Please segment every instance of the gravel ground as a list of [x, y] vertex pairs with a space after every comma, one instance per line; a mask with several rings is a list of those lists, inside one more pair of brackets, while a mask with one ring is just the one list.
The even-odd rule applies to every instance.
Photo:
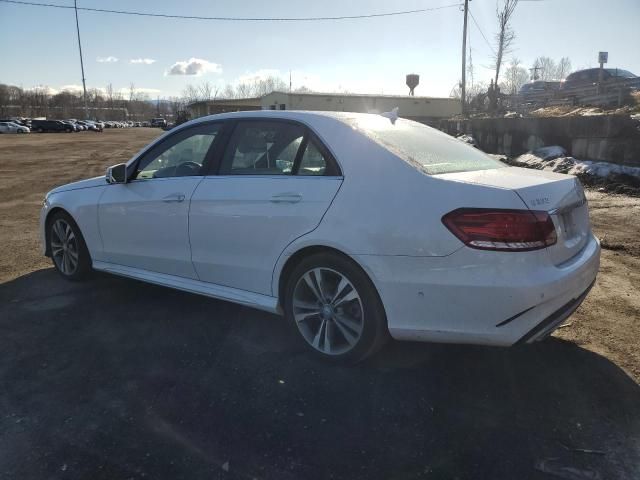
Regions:
[[343, 368], [320, 363], [300, 349], [282, 319], [239, 306], [102, 274], [80, 284], [62, 282], [38, 251], [37, 218], [44, 193], [55, 185], [103, 173], [106, 166], [124, 161], [161, 132], [142, 128], [91, 133], [0, 136], [0, 407], [0, 479], [237, 478], [241, 479], [364, 478], [443, 478], [542, 479], [555, 478], [598, 479], [635, 479], [640, 477], [640, 242], [640, 199], [588, 191], [594, 229], [603, 242], [602, 267], [597, 283], [582, 306], [553, 337], [537, 345], [511, 349], [393, 343], [378, 356], [354, 368]]

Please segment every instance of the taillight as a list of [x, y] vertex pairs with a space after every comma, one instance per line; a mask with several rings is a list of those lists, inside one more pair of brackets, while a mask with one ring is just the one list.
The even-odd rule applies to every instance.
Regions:
[[553, 221], [547, 212], [541, 211], [501, 209], [467, 208], [460, 208], [443, 216], [442, 221], [449, 230], [466, 245], [472, 248], [487, 250], [510, 251], [524, 251], [540, 249], [556, 243], [557, 237]]

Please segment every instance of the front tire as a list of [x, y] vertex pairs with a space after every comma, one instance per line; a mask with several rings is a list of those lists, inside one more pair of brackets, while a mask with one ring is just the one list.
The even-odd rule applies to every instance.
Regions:
[[55, 268], [64, 278], [72, 281], [79, 280], [86, 276], [91, 269], [91, 261], [89, 253], [80, 230], [77, 225], [69, 215], [64, 212], [56, 212], [48, 222], [48, 247]]
[[294, 327], [303, 343], [316, 354], [327, 360], [342, 363], [356, 363], [375, 353], [385, 342], [389, 336], [384, 308], [373, 284], [364, 271], [350, 259], [338, 254], [327, 252], [312, 255], [302, 260], [292, 271], [285, 288], [284, 303], [285, 316]]

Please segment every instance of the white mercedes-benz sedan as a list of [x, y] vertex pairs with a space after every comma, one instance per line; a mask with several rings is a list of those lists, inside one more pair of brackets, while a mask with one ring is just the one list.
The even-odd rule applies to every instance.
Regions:
[[509, 346], [543, 339], [580, 305], [594, 282], [599, 266], [600, 244], [591, 232], [586, 199], [579, 181], [573, 176], [506, 166], [458, 140], [425, 125], [387, 115], [327, 112], [261, 111], [216, 115], [194, 120], [164, 134], [125, 163], [108, 168], [106, 175], [58, 187], [46, 195], [40, 221], [43, 250], [63, 277], [75, 281], [94, 269], [233, 302], [285, 315], [309, 349], [329, 359], [354, 362], [374, 353], [389, 335], [396, 339]]

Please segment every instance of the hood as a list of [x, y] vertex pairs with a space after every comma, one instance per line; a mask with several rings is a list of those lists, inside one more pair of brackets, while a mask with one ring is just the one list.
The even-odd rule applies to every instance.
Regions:
[[67, 191], [94, 187], [106, 185], [106, 180], [104, 175], [71, 183], [60, 186], [53, 189], [47, 193], [47, 197], [52, 194]]

